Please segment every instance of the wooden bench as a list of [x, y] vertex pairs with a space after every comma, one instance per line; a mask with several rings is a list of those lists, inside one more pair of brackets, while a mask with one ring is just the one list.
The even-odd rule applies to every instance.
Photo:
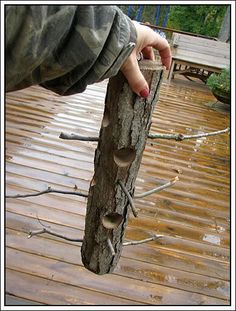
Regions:
[[219, 72], [223, 69], [230, 66], [230, 44], [215, 40], [198, 37], [176, 33], [173, 33], [172, 38], [172, 61], [170, 69], [168, 75], [168, 81], [171, 81], [175, 74], [181, 74], [188, 78], [191, 77], [196, 77], [201, 79], [204, 83], [211, 73], [215, 72]]

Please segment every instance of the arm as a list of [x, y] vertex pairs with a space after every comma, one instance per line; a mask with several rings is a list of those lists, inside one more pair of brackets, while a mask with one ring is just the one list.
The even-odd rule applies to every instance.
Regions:
[[31, 85], [38, 84], [61, 95], [68, 95], [84, 91], [88, 85], [105, 79], [115, 75], [121, 69], [134, 92], [144, 97], [148, 96], [149, 91], [147, 83], [140, 72], [137, 60], [137, 54], [142, 51], [145, 58], [154, 59], [153, 47], [158, 50], [164, 65], [169, 68], [171, 57], [170, 49], [167, 41], [147, 27], [133, 22], [115, 6], [88, 6], [84, 5], [74, 6], [70, 5], [66, 6], [41, 6], [19, 5], [17, 6], [6, 6], [6, 91], [12, 91], [27, 87]]
[[136, 39], [136, 31], [132, 23], [117, 7], [109, 6], [56, 6], [8, 6], [6, 10], [6, 90], [11, 91], [27, 87], [34, 84], [39, 84], [61, 95], [68, 95], [84, 91], [87, 85], [99, 81], [116, 74], [124, 61], [133, 50]]

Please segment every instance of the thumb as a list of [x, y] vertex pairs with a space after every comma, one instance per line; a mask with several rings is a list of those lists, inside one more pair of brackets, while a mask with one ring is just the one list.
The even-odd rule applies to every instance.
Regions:
[[139, 68], [138, 62], [136, 56], [136, 54], [134, 55], [131, 54], [125, 62], [121, 68], [122, 73], [123, 73], [127, 80], [132, 90], [138, 95], [142, 97], [147, 98], [149, 94], [149, 86]]

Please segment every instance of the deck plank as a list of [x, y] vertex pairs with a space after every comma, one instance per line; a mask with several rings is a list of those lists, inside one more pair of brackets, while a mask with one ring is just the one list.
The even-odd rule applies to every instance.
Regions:
[[5, 297], [5, 305], [8, 306], [21, 306], [19, 305], [26, 306], [43, 305], [43, 304], [34, 301], [28, 300], [30, 299], [21, 298], [18, 296], [14, 296], [14, 294], [6, 294]]
[[[6, 200], [6, 259], [7, 303], [23, 304], [72, 305], [202, 305], [230, 305], [230, 135], [224, 134], [205, 139], [184, 141], [148, 140], [136, 184], [136, 193], [141, 193], [164, 183], [178, 175], [180, 179], [173, 187], [145, 198], [136, 200], [136, 205], [139, 211], [139, 219], [134, 219], [131, 214], [125, 238], [131, 240], [143, 239], [153, 234], [163, 234], [165, 238], [143, 245], [124, 247], [120, 261], [114, 273], [100, 277], [83, 268], [80, 256], [80, 244], [47, 235], [37, 236], [27, 239], [28, 231], [40, 229], [42, 225], [67, 236], [81, 238], [84, 233], [84, 220], [86, 209], [86, 199], [72, 195], [48, 194], [37, 197]], [[97, 136], [100, 128], [103, 110], [106, 83], [102, 82], [89, 87], [85, 93], [66, 97], [61, 97], [39, 87], [33, 87], [7, 95], [6, 114], [6, 192], [11, 195], [18, 193], [22, 194], [45, 190], [48, 186], [61, 190], [73, 190], [75, 184], [80, 191], [87, 192], [93, 173], [93, 159], [97, 143], [75, 142], [58, 139], [61, 131], [78, 133], [82, 135]], [[152, 132], [193, 134], [218, 130], [225, 128], [230, 124], [230, 116], [228, 111], [216, 111], [205, 105], [214, 99], [208, 90], [202, 86], [196, 86], [175, 80], [172, 84], [163, 83], [158, 104], [153, 116]]]
[[[219, 278], [223, 280], [229, 280], [229, 264], [223, 261], [210, 257], [211, 258], [201, 256], [194, 254], [185, 253], [172, 250], [162, 249], [158, 247], [158, 243], [155, 247], [155, 242], [151, 242], [148, 244], [141, 244], [134, 247], [125, 247], [122, 253], [122, 257], [126, 258], [135, 259], [135, 260], [174, 268], [178, 265], [178, 270], [185, 271], [202, 275], [206, 275], [206, 270], [208, 276]], [[26, 239], [30, 231], [38, 229], [40, 223], [35, 218], [31, 218], [17, 214], [9, 212], [7, 222], [7, 230], [15, 230], [20, 239]], [[63, 233], [63, 227], [60, 225], [53, 224], [44, 221], [42, 224], [48, 228], [53, 226], [54, 231]], [[82, 230], [77, 231], [73, 230], [66, 232], [67, 236], [80, 238], [82, 235]], [[49, 240], [48, 243], [52, 240], [62, 243], [63, 240], [54, 236], [48, 235], [40, 236], [41, 239], [43, 237]], [[7, 237], [7, 243], [10, 242], [11, 247], [17, 248], [15, 236]], [[69, 258], [73, 263], [77, 262], [78, 257], [77, 252], [70, 252], [73, 256]], [[69, 244], [75, 246], [77, 243], [66, 241], [67, 246]], [[72, 261], [75, 255], [77, 261]], [[28, 247], [28, 251], [30, 251], [30, 247]]]
[[[135, 305], [138, 303], [136, 301], [128, 300], [113, 296], [97, 292], [95, 296], [93, 291], [89, 290], [70, 285], [63, 282], [54, 281], [53, 273], [50, 279], [36, 276], [32, 274], [23, 273], [15, 270], [8, 270], [7, 292], [19, 297], [24, 297], [24, 300], [20, 302], [20, 304], [25, 305], [37, 305], [45, 303], [46, 300], [49, 305], [108, 305], [112, 304], [119, 305]], [[10, 305], [15, 302], [8, 299], [6, 305]], [[33, 302], [31, 303], [29, 299], [37, 300], [37, 303]], [[15, 301], [18, 305], [19, 301]], [[29, 301], [25, 301], [26, 298]]]
[[[134, 279], [162, 285], [170, 285], [172, 282], [172, 287], [178, 289], [207, 295], [222, 299], [228, 299], [230, 290], [229, 286], [229, 282], [215, 278], [194, 273], [187, 272], [173, 268], [158, 265], [146, 262], [142, 262], [129, 258], [122, 258], [120, 261], [118, 266], [115, 270], [114, 275], [118, 275], [130, 278], [132, 284]], [[7, 246], [16, 249], [18, 245], [21, 245], [21, 250], [27, 252], [54, 259], [76, 265], [83, 266], [81, 260], [79, 243], [73, 247], [65, 243], [63, 244], [54, 241], [50, 241], [42, 237], [36, 238], [26, 239], [25, 235], [17, 231], [8, 229], [7, 232], [8, 237]], [[127, 279], [126, 284], [129, 282]], [[189, 286], [191, 284], [191, 289]]]
[[[185, 298], [185, 303], [188, 304], [228, 304], [227, 300], [217, 299], [217, 298], [190, 292], [178, 290], [170, 287], [149, 283], [142, 281], [119, 276], [115, 274], [111, 275], [109, 274], [102, 277], [102, 283], [100, 276], [90, 273], [89, 271], [78, 265], [74, 265], [63, 262], [62, 261], [31, 254], [18, 250], [8, 248], [6, 253], [9, 259], [7, 261], [10, 266], [15, 270], [38, 276], [60, 282], [80, 287], [87, 289], [94, 290], [94, 292], [105, 293], [121, 298], [131, 299], [141, 304], [172, 304], [174, 300], [178, 304], [183, 304], [183, 295]], [[39, 271], [35, 272], [35, 265], [41, 268]], [[17, 257], [17, 262], [12, 258]], [[27, 266], [24, 264], [27, 259]], [[125, 287], [121, 285], [125, 283]]]

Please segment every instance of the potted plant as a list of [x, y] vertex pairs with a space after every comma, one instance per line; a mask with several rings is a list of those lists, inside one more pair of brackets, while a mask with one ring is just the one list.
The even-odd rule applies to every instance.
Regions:
[[207, 80], [207, 85], [210, 89], [217, 100], [226, 104], [230, 104], [231, 102], [231, 94], [230, 90], [231, 90], [230, 76], [230, 72], [229, 68], [224, 68], [221, 73], [214, 73], [210, 75], [210, 76]]

